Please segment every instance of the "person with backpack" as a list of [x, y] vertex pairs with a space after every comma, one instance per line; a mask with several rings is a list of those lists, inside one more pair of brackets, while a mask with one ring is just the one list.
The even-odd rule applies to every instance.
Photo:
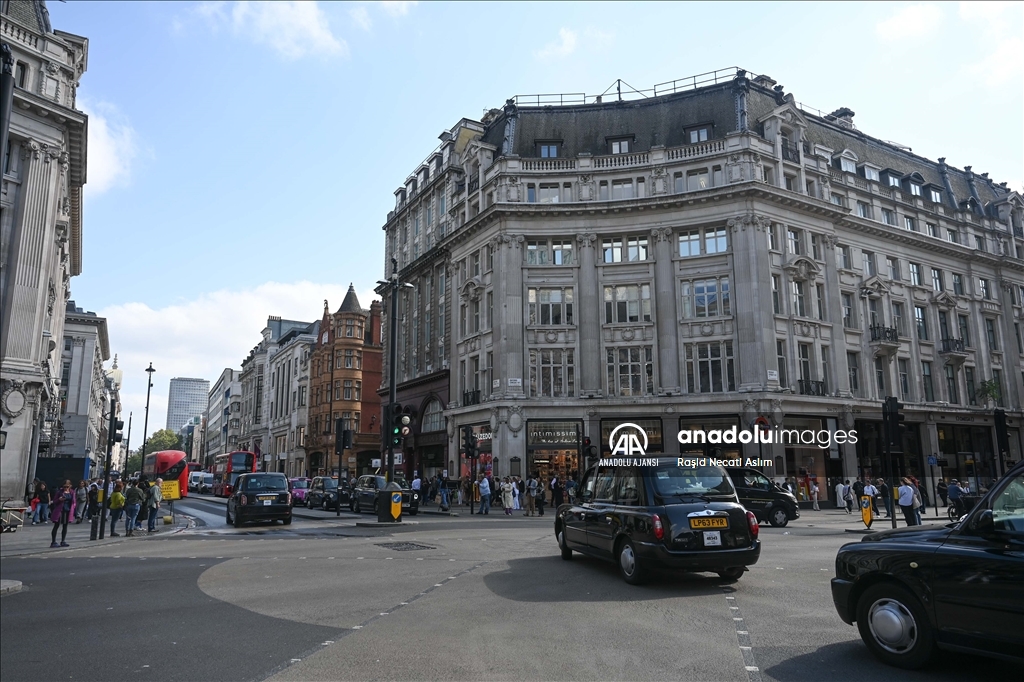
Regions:
[[149, 488], [147, 499], [147, 505], [149, 513], [148, 521], [147, 532], [152, 533], [157, 531], [155, 526], [161, 503], [163, 499], [162, 494], [162, 479], [157, 478], [154, 485]]
[[854, 499], [853, 489], [850, 484], [848, 478], [844, 483], [842, 494], [842, 496], [847, 514], [852, 514]]

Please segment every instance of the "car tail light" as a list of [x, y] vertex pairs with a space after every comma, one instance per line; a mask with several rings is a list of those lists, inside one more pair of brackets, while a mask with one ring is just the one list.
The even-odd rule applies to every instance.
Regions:
[[751, 535], [754, 540], [758, 539], [759, 533], [759, 523], [756, 517], [753, 512], [747, 511], [746, 514]]
[[292, 501], [292, 495], [291, 493], [287, 493], [286, 496], [286, 503], [290, 504]]
[[660, 517], [658, 514], [654, 514], [652, 518], [652, 522], [654, 535], [657, 540], [664, 540], [664, 526]]
[[240, 498], [240, 504], [244, 505], [247, 504], [247, 497], [244, 495], [243, 494]]

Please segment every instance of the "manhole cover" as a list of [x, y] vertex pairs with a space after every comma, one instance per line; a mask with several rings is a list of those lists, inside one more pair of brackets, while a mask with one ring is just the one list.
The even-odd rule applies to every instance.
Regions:
[[436, 549], [435, 547], [409, 542], [395, 542], [393, 543], [382, 543], [375, 545], [377, 546], [396, 551], [411, 551]]

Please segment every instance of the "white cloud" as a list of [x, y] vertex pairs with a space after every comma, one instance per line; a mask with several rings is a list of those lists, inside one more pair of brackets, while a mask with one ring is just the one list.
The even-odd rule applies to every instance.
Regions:
[[347, 54], [347, 43], [332, 33], [327, 17], [317, 3], [293, 0], [273, 2], [255, 2], [241, 1], [230, 4], [221, 2], [201, 2], [194, 10], [214, 31], [226, 25], [237, 35], [241, 35], [258, 44], [268, 46], [287, 59], [296, 59], [311, 55], [329, 56]]
[[87, 180], [86, 191], [90, 194], [100, 194], [115, 186], [124, 186], [130, 179], [133, 162], [139, 151], [136, 131], [114, 105], [101, 102], [94, 104], [80, 96], [77, 103], [89, 117], [87, 148]]
[[999, 19], [1005, 11], [1020, 7], [1021, 3], [1017, 2], [995, 2], [975, 0], [969, 2], [963, 2], [959, 3], [958, 13], [961, 18], [967, 20], [976, 20], [991, 21]]
[[393, 17], [405, 16], [413, 6], [418, 5], [418, 1], [413, 0], [411, 1], [383, 1], [379, 3], [386, 13]]
[[[240, 369], [241, 362], [259, 341], [269, 315], [278, 315], [282, 318], [312, 322], [322, 318], [324, 299], [328, 299], [332, 313], [339, 308], [348, 288], [347, 284], [323, 284], [304, 281], [292, 283], [269, 282], [252, 289], [239, 291], [221, 290], [201, 295], [195, 299], [154, 309], [144, 303], [132, 302], [111, 306], [97, 312], [107, 319], [112, 353], [117, 353], [119, 367], [123, 372], [122, 402], [126, 421], [129, 410], [136, 416], [133, 432], [134, 447], [141, 443], [142, 417], [145, 408], [146, 380], [145, 369], [151, 361], [155, 369], [149, 424], [150, 433], [165, 426], [168, 383], [171, 377], [202, 377], [214, 382], [226, 366]], [[367, 308], [376, 296], [371, 288], [357, 292], [361, 306]]]
[[365, 31], [369, 31], [373, 25], [367, 10], [364, 6], [358, 6], [349, 10], [349, 15], [355, 24]]
[[[989, 86], [998, 86], [1016, 79], [1019, 87], [1024, 61], [1024, 41], [1019, 30], [1021, 18], [1019, 14], [1024, 4], [1009, 2], [962, 2], [959, 7], [959, 16], [963, 21], [971, 23], [965, 30], [975, 34], [980, 28], [981, 57], [961, 69], [961, 75]], [[1004, 16], [1013, 10], [1018, 16]]]
[[885, 42], [894, 42], [904, 40], [922, 38], [929, 36], [939, 27], [943, 19], [943, 13], [937, 6], [929, 4], [917, 4], [904, 7], [887, 19], [880, 21], [875, 28], [877, 37]]
[[995, 86], [1003, 84], [1015, 79], [1020, 86], [1020, 76], [1024, 70], [1024, 40], [1019, 36], [1013, 36], [997, 42], [991, 52], [977, 61], [964, 67], [963, 72], [966, 76], [975, 80], [979, 80], [989, 86]]
[[566, 57], [571, 54], [577, 49], [578, 41], [578, 36], [577, 32], [566, 28], [559, 29], [559, 38], [547, 44], [539, 50], [535, 52], [535, 56], [539, 59], [544, 60], [554, 58]]

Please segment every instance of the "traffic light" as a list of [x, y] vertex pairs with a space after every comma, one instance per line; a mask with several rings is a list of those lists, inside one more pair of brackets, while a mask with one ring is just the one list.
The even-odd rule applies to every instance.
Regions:
[[1001, 455], [1005, 457], [1009, 455], [1009, 444], [1006, 417], [1005, 411], [997, 408], [994, 412], [994, 420], [997, 439], [997, 445]]
[[883, 416], [885, 424], [885, 437], [890, 445], [898, 451], [902, 449], [905, 416], [902, 413], [902, 407], [896, 397], [888, 397], [883, 407]]
[[471, 426], [462, 426], [463, 444], [463, 449], [465, 452], [467, 459], [476, 459], [479, 455], [477, 448], [477, 439]]
[[590, 437], [583, 437], [583, 454], [588, 458], [596, 458], [598, 453], [597, 452], [597, 447], [593, 445]]
[[390, 406], [392, 429], [392, 445], [397, 446], [401, 445], [402, 438], [408, 435], [412, 429], [408, 428], [412, 421], [410, 415], [402, 413], [402, 406], [396, 402]]
[[343, 449], [353, 449], [354, 434], [354, 430], [350, 429], [344, 429], [342, 432], [342, 445]]
[[123, 438], [123, 434], [121, 432], [124, 427], [124, 422], [121, 420], [115, 418], [113, 421], [113, 426], [111, 438], [112, 443], [122, 442]]

